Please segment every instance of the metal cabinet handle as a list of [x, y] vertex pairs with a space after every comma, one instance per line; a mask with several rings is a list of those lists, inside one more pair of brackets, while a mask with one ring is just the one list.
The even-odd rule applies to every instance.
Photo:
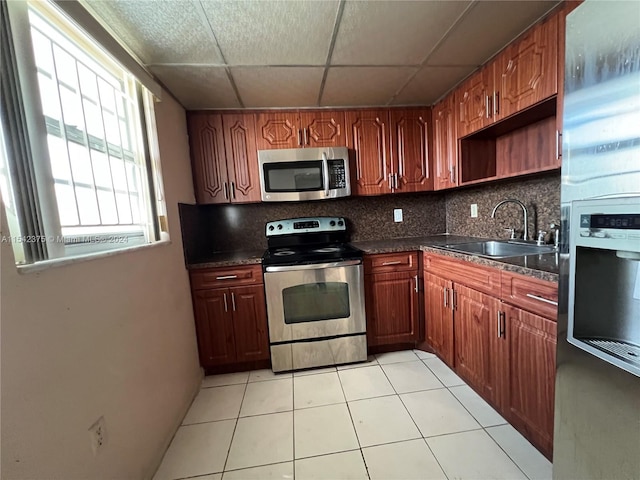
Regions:
[[389, 262], [383, 262], [382, 266], [384, 266], [397, 265], [403, 263], [400, 261], [391, 261]]
[[499, 92], [494, 92], [493, 101], [493, 106], [494, 114], [497, 115], [499, 114]]
[[560, 159], [562, 155], [562, 150], [561, 146], [562, 142], [562, 133], [557, 130], [556, 131], [556, 159]]
[[390, 174], [388, 176], [389, 189], [392, 190], [393, 190], [393, 176], [394, 175]]
[[399, 186], [398, 179], [398, 175], [396, 172], [394, 175], [394, 188], [397, 189], [398, 189], [398, 184]]
[[225, 293], [223, 294], [224, 304], [225, 312], [229, 312], [228, 311], [227, 294]]
[[448, 289], [447, 287], [443, 287], [443, 293], [444, 307], [447, 308], [448, 308]]
[[297, 134], [297, 141], [299, 146], [302, 146], [302, 134], [300, 129], [298, 129]]
[[489, 107], [489, 95], [486, 95], [485, 98], [485, 110], [486, 118], [490, 118]]
[[231, 293], [232, 303], [232, 307], [233, 311], [237, 311], [236, 310], [235, 296], [234, 292]]
[[225, 199], [229, 200], [228, 189], [227, 182], [224, 182], [223, 187], [224, 195]]
[[303, 139], [304, 145], [308, 145], [309, 143], [308, 144], [307, 128], [304, 128], [303, 131]]
[[504, 323], [505, 313], [498, 310], [497, 315], [497, 337], [500, 338], [504, 335]]
[[235, 191], [235, 183], [233, 182], [231, 182], [231, 198], [234, 199], [236, 198]]
[[419, 282], [418, 275], [415, 275], [414, 279], [415, 281], [415, 292], [418, 293], [419, 291]]
[[237, 278], [237, 275], [228, 275], [224, 276], [218, 276], [217, 275], [216, 280], [220, 280], [235, 279]]
[[550, 304], [556, 306], [558, 305], [558, 302], [534, 295], [529, 293], [527, 293], [526, 296], [535, 300]]

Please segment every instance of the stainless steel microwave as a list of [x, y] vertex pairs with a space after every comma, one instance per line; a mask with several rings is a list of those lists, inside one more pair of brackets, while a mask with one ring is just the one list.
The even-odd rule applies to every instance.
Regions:
[[258, 158], [260, 173], [261, 196], [263, 202], [317, 200], [344, 197], [351, 195], [348, 149], [344, 147], [327, 147], [325, 148], [313, 148], [262, 150], [258, 150]]

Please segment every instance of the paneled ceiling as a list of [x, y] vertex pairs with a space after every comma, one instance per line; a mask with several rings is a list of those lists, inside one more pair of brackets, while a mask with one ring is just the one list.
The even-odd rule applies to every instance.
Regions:
[[557, 4], [557, 0], [517, 0], [509, 1], [475, 0], [358, 1], [344, 0], [264, 0], [250, 1], [228, 0], [85, 0], [84, 4], [158, 79], [188, 109], [413, 105], [431, 105]]

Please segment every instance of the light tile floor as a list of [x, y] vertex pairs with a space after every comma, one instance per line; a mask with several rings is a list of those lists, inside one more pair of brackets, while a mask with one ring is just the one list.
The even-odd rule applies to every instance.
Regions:
[[375, 480], [446, 479], [551, 479], [551, 464], [496, 412], [442, 362], [433, 355], [415, 350], [378, 355], [361, 364], [276, 375], [268, 370], [205, 377], [199, 393], [167, 451], [153, 480], [172, 480], [189, 478], [195, 480], [323, 479], [328, 480], [366, 479]]

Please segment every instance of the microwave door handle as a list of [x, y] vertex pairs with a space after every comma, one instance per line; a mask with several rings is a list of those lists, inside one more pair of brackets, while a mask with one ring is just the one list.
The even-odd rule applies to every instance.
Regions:
[[323, 171], [323, 178], [325, 189], [325, 197], [329, 197], [330, 192], [329, 179], [329, 172], [328, 161], [327, 156], [325, 152], [322, 153]]

